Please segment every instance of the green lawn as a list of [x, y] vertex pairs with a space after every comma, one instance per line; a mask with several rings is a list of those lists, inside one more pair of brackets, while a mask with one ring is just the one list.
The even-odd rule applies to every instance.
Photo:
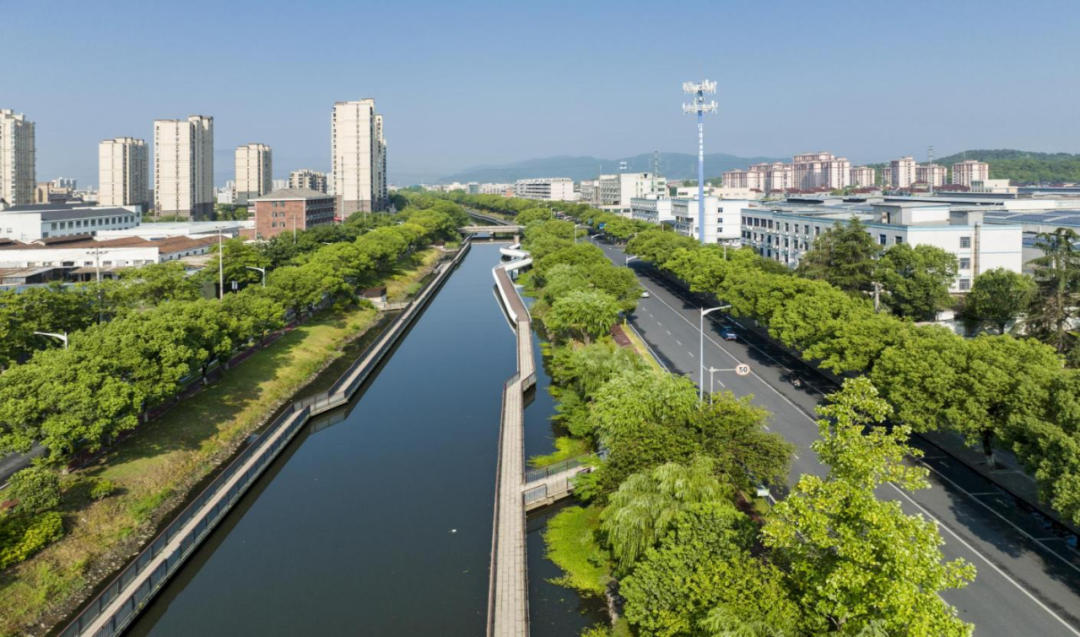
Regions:
[[556, 450], [550, 454], [533, 456], [528, 461], [529, 466], [533, 468], [540, 468], [550, 466], [559, 462], [591, 452], [591, 446], [588, 440], [566, 436], [559, 436], [555, 441]]
[[554, 581], [554, 583], [572, 588], [589, 595], [603, 596], [610, 577], [610, 563], [606, 558], [607, 554], [596, 540], [595, 533], [600, 523], [600, 508], [595, 506], [585, 507], [573, 506], [562, 510], [548, 522], [547, 530], [543, 533], [548, 558], [565, 572], [564, 576]]
[[[85, 594], [112, 564], [120, 565], [153, 534], [159, 522], [177, 505], [188, 492], [231, 455], [245, 438], [260, 427], [281, 405], [289, 401], [320, 370], [341, 355], [341, 345], [367, 330], [379, 319], [374, 309], [354, 309], [312, 320], [290, 332], [229, 371], [224, 377], [137, 431], [89, 467], [64, 478], [65, 491], [60, 511], [64, 512], [66, 536], [27, 561], [0, 574], [0, 635], [45, 634], [47, 627], [61, 620], [72, 595]], [[440, 254], [430, 249], [417, 254], [394, 273], [395, 283], [405, 288], [424, 277]], [[96, 502], [87, 497], [88, 478], [104, 478], [117, 483], [118, 494]]]

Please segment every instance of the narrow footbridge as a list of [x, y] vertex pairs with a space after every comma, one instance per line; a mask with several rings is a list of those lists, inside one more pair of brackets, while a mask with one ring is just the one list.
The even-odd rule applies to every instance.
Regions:
[[[535, 387], [536, 373], [529, 312], [514, 284], [510, 275], [532, 265], [531, 255], [516, 243], [500, 249], [500, 253], [511, 260], [493, 268], [497, 295], [514, 329], [517, 353], [517, 372], [504, 384], [501, 411], [488, 602], [487, 637], [527, 637], [529, 633], [528, 588], [525, 523], [526, 512], [548, 505], [573, 493], [573, 477], [591, 470], [592, 465], [584, 455], [547, 467], [526, 471], [524, 453], [524, 409], [528, 392]], [[513, 226], [499, 226], [500, 233]]]
[[458, 228], [459, 233], [467, 235], [477, 234], [506, 235], [515, 235], [520, 234], [524, 231], [524, 226], [507, 224], [509, 225], [466, 226]]

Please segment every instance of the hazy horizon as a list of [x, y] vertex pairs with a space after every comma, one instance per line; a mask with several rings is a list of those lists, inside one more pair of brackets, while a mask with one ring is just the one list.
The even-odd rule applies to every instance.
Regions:
[[[707, 117], [706, 153], [786, 157], [799, 152], [826, 149], [860, 164], [909, 154], [923, 161], [929, 144], [938, 156], [979, 148], [1012, 148], [1030, 151], [1077, 152], [1080, 148], [1074, 105], [1080, 96], [1073, 60], [1080, 59], [1080, 3], [912, 2], [902, 14], [884, 5], [843, 3], [684, 3], [655, 17], [659, 5], [636, 2], [552, 3], [524, 6], [480, 2], [365, 4], [335, 2], [307, 5], [298, 17], [295, 3], [210, 2], [97, 4], [60, 1], [1, 2], [9, 51], [28, 51], [6, 69], [0, 107], [26, 114], [37, 126], [37, 174], [40, 181], [62, 176], [97, 183], [97, 143], [109, 137], [133, 136], [152, 141], [152, 120], [199, 113], [215, 117], [216, 174], [232, 173], [220, 160], [240, 144], [259, 141], [273, 147], [276, 179], [297, 168], [328, 169], [330, 111], [334, 102], [373, 96], [385, 118], [391, 181], [410, 175], [442, 176], [473, 167], [563, 155], [614, 158], [655, 151], [695, 153], [694, 121], [681, 113], [681, 82], [706, 78], [717, 81], [720, 115]], [[336, 24], [353, 25], [344, 35]]]

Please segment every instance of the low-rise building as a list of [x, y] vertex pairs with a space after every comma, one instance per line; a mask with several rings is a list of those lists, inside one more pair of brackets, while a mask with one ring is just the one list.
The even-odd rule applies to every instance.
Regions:
[[515, 196], [521, 198], [554, 201], [576, 201], [577, 194], [574, 190], [574, 182], [568, 178], [536, 178], [517, 180], [514, 188]]
[[316, 226], [334, 224], [336, 197], [304, 188], [278, 190], [251, 200], [254, 205], [254, 220], [256, 239], [267, 240], [284, 232], [303, 230]]
[[654, 224], [669, 223], [674, 223], [675, 219], [672, 210], [672, 205], [673, 199], [665, 197], [642, 197], [631, 199], [631, 218], [639, 221], [643, 221]]
[[1020, 273], [1023, 268], [1022, 226], [1018, 224], [1004, 223], [984, 223], [983, 211], [974, 209], [952, 210], [947, 202], [885, 201], [864, 203], [843, 203], [836, 201], [817, 203], [792, 202], [765, 207], [744, 209], [742, 217], [742, 242], [752, 247], [762, 255], [794, 268], [817, 237], [839, 223], [858, 217], [878, 245], [883, 249], [902, 243], [937, 246], [957, 256], [959, 273], [950, 290], [959, 294], [969, 290], [974, 278], [984, 271], [999, 267]]
[[100, 240], [134, 237], [152, 240], [174, 237], [200, 238], [215, 237], [220, 233], [226, 238], [243, 237], [248, 234], [254, 236], [255, 219], [241, 220], [195, 221], [160, 222], [148, 223], [125, 229], [99, 231], [96, 237]]
[[[704, 244], [717, 244], [738, 245], [741, 237], [741, 218], [743, 210], [750, 207], [750, 200], [725, 200], [706, 196], [705, 201], [705, 213]], [[699, 238], [699, 203], [697, 199], [674, 199], [672, 206], [672, 213], [675, 218], [674, 224], [676, 231], [694, 238]]]
[[81, 203], [33, 204], [0, 208], [0, 237], [23, 241], [34, 241], [39, 239], [84, 234], [93, 236], [102, 231], [123, 229], [138, 226], [141, 222], [141, 211], [139, 206], [95, 206]]
[[600, 201], [599, 207], [608, 211], [629, 216], [631, 212], [631, 200], [638, 197], [659, 196], [667, 191], [667, 182], [665, 177], [651, 173], [623, 173], [599, 176]]
[[102, 240], [96, 240], [88, 234], [40, 239], [31, 243], [0, 238], [0, 268], [33, 268], [60, 267], [68, 269], [67, 275], [75, 278], [87, 274], [95, 274], [97, 269], [112, 271], [120, 268], [135, 267], [177, 260], [208, 253], [218, 241], [217, 236], [202, 238], [174, 237], [157, 240], [149, 240], [137, 237]]

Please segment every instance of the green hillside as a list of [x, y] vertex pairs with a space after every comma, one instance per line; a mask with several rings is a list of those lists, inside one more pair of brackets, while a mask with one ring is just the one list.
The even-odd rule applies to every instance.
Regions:
[[[1031, 152], [1007, 149], [971, 150], [935, 159], [935, 163], [946, 166], [951, 174], [952, 164], [965, 160], [983, 161], [990, 165], [990, 179], [1009, 179], [1015, 182], [1042, 182], [1047, 183], [1080, 182], [1080, 154]], [[888, 166], [888, 163], [870, 164], [880, 173], [881, 168]]]
[[967, 159], [983, 161], [990, 165], [990, 179], [1008, 179], [1020, 182], [1080, 182], [1080, 154], [1030, 152], [1007, 149], [995, 150], [973, 150], [940, 158], [937, 162], [950, 167], [954, 163]]

